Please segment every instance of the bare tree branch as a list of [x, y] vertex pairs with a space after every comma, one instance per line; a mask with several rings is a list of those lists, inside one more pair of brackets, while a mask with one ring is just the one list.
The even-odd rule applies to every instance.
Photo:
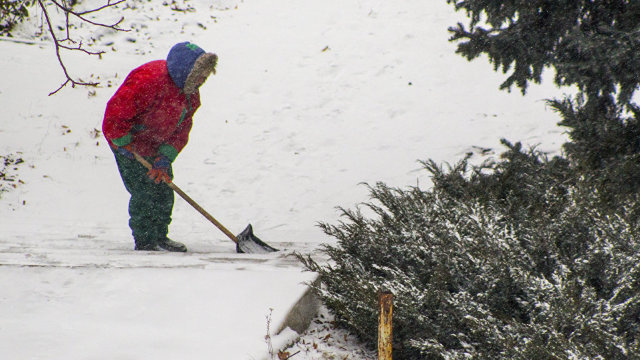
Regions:
[[81, 15], [85, 15], [90, 13], [97, 12], [109, 7], [115, 6], [126, 1], [127, 0], [120, 0], [113, 3], [110, 3], [112, 2], [108, 0], [106, 5], [104, 5], [100, 7], [94, 9], [86, 10], [82, 12], [79, 12], [76, 14]]
[[[89, 55], [101, 56], [105, 51], [90, 51], [83, 47], [82, 41], [76, 41], [72, 39], [70, 32], [70, 15], [75, 16], [83, 22], [96, 26], [108, 28], [118, 31], [129, 31], [129, 30], [118, 27], [124, 19], [124, 17], [112, 24], [106, 24], [89, 20], [82, 15], [84, 15], [100, 11], [107, 8], [115, 6], [126, 0], [120, 0], [112, 3], [111, 0], [107, 0], [107, 4], [99, 7], [81, 12], [75, 12], [67, 5], [65, 0], [62, 4], [54, 0], [48, 0], [56, 7], [62, 10], [65, 15], [65, 21], [66, 39], [61, 39], [56, 36], [50, 17], [48, 6], [41, 0], [37, 0], [47, 24], [49, 32], [52, 37], [55, 46], [56, 56], [66, 78], [66, 80], [54, 91], [49, 94], [50, 96], [56, 93], [70, 83], [73, 88], [77, 85], [86, 86], [98, 86], [97, 82], [86, 82], [72, 78], [65, 65], [61, 55], [62, 50], [82, 52]], [[71, 46], [64, 44], [66, 42], [73, 44], [79, 44], [76, 46]]]
[[115, 23], [110, 25], [106, 24], [98, 23], [94, 22], [83, 17], [83, 15], [99, 11], [106, 8], [115, 6], [127, 0], [121, 0], [114, 3], [109, 3], [105, 5], [98, 8], [85, 11], [81, 12], [75, 12], [69, 7], [63, 5], [54, 0], [49, 0], [56, 6], [64, 11], [68, 19], [69, 14], [73, 15], [85, 22], [97, 26], [111, 28], [120, 31], [129, 31], [116, 27], [125, 19], [123, 17]]

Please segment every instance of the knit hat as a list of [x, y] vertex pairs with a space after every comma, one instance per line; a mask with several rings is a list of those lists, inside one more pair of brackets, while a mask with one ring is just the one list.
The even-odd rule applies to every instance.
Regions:
[[205, 53], [205, 51], [196, 45], [189, 42], [183, 42], [177, 44], [172, 47], [167, 57], [167, 65], [168, 71], [173, 81], [179, 88], [183, 89], [187, 78], [193, 67], [197, 59]]

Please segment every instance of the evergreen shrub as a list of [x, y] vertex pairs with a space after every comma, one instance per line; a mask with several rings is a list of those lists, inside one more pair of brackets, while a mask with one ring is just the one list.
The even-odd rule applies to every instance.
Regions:
[[394, 359], [639, 359], [640, 273], [640, 244], [637, 224], [630, 215], [633, 202], [624, 203], [614, 210], [600, 210], [598, 196], [591, 184], [580, 180], [563, 157], [548, 159], [542, 154], [505, 141], [506, 151], [498, 161], [470, 167], [467, 159], [448, 169], [439, 168], [433, 161], [423, 163], [432, 176], [434, 186], [426, 191], [417, 187], [405, 189], [392, 188], [382, 183], [370, 187], [371, 201], [354, 210], [342, 209], [344, 220], [337, 225], [321, 224], [322, 229], [337, 240], [336, 245], [325, 245], [322, 250], [330, 259], [327, 264], [319, 264], [309, 257], [300, 257], [307, 269], [319, 273], [323, 284], [316, 288], [324, 302], [336, 315], [337, 321], [373, 347], [377, 341], [378, 293], [386, 289], [394, 292]]
[[554, 83], [577, 90], [575, 96], [548, 102], [562, 117], [560, 124], [567, 129], [570, 141], [563, 145], [564, 154], [550, 159], [537, 151], [504, 141], [507, 149], [499, 160], [471, 167], [467, 158], [446, 170], [430, 160], [422, 164], [431, 173], [433, 188], [393, 188], [381, 183], [370, 187], [371, 201], [354, 210], [342, 209], [344, 219], [336, 225], [321, 224], [322, 229], [337, 240], [335, 245], [325, 245], [323, 250], [330, 262], [319, 264], [309, 257], [299, 256], [308, 270], [319, 273], [322, 283], [316, 290], [341, 323], [373, 347], [377, 341], [378, 293], [387, 289], [394, 293], [394, 359], [640, 359], [640, 241], [638, 233], [640, 178], [640, 109], [634, 102], [634, 94], [640, 83], [640, 2], [628, 0], [602, 1], [559, 1], [445, 0], [470, 18], [468, 24], [451, 27], [452, 41], [458, 42], [457, 53], [472, 61], [482, 55], [507, 76], [501, 88], [519, 87], [524, 93], [531, 82], [540, 83], [545, 69], [555, 69]]

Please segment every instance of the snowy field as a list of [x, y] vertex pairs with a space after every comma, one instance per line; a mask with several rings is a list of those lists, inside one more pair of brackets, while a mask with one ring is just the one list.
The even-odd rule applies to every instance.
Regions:
[[[313, 252], [320, 243], [333, 241], [318, 230], [317, 222], [338, 222], [337, 206], [352, 207], [367, 200], [367, 190], [361, 183], [382, 181], [394, 186], [429, 186], [429, 177], [416, 161], [456, 162], [468, 153], [499, 155], [502, 137], [552, 153], [558, 151], [566, 136], [556, 125], [560, 118], [545, 106], [544, 99], [562, 95], [549, 81], [522, 94], [497, 90], [504, 78], [482, 59], [469, 63], [455, 53], [455, 44], [448, 43], [447, 27], [466, 20], [444, 1], [302, 0], [132, 1], [96, 14], [104, 22], [124, 16], [124, 33], [85, 25], [71, 32], [92, 49], [107, 51], [101, 58], [69, 53], [63, 58], [72, 75], [101, 83], [97, 88], [67, 87], [54, 96], [46, 96], [64, 81], [53, 47], [40, 28], [40, 16], [19, 26], [12, 39], [0, 38], [0, 108], [0, 155], [9, 157], [0, 200], [0, 353], [12, 359], [260, 359], [267, 354], [265, 317], [271, 312], [276, 323], [304, 290], [304, 282], [312, 279], [290, 255], [292, 251]], [[148, 61], [164, 58], [173, 44], [188, 40], [219, 56], [218, 73], [201, 88], [202, 105], [195, 117], [189, 143], [174, 164], [175, 182], [235, 234], [251, 222], [258, 237], [284, 251], [270, 255], [238, 255], [228, 239], [178, 197], [169, 236], [188, 245], [190, 254], [135, 254], [127, 223], [127, 197], [110, 150], [100, 133], [105, 104], [131, 69]], [[324, 348], [319, 351], [303, 344], [292, 360], [320, 359], [333, 351], [352, 360], [362, 358], [355, 351]], [[102, 6], [102, 1], [82, 1], [78, 7]]]

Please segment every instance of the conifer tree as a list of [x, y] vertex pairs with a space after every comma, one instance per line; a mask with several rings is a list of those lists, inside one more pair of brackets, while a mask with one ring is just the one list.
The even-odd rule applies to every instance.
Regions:
[[459, 41], [457, 52], [471, 60], [482, 54], [486, 54], [496, 69], [509, 74], [501, 88], [509, 88], [514, 84], [524, 92], [531, 81], [539, 84], [544, 69], [552, 67], [556, 72], [555, 81], [558, 86], [575, 86], [589, 98], [617, 95], [619, 104], [628, 104], [640, 80], [640, 54], [637, 50], [640, 43], [640, 2], [632, 0], [592, 1], [588, 0], [566, 1], [538, 0], [446, 0], [460, 10], [466, 11], [470, 20], [468, 27], [460, 23], [450, 29], [453, 35], [451, 40]]
[[465, 10], [470, 19], [467, 27], [462, 24], [450, 28], [452, 35], [451, 40], [459, 42], [457, 52], [470, 60], [486, 53], [495, 70], [502, 70], [508, 77], [500, 87], [510, 89], [514, 84], [525, 93], [530, 82], [541, 83], [543, 70], [548, 68], [555, 71], [554, 81], [559, 86], [573, 86], [579, 91], [573, 98], [553, 99], [548, 102], [562, 117], [559, 125], [567, 127], [571, 141], [564, 145], [565, 152], [580, 176], [586, 178], [601, 196], [602, 205], [612, 208], [623, 198], [636, 196], [640, 190], [640, 111], [633, 101], [633, 95], [640, 82], [640, 15], [640, 2], [632, 0], [590, 1], [586, 0], [570, 1], [532, 0], [502, 1], [498, 0], [446, 0], [460, 10]]
[[446, 0], [469, 14], [470, 24], [451, 28], [453, 41], [459, 41], [458, 53], [471, 60], [485, 53], [496, 68], [508, 75], [501, 88], [519, 87], [524, 94], [530, 82], [541, 82], [544, 68], [554, 69], [557, 86], [576, 86], [578, 95], [549, 101], [562, 117], [560, 124], [569, 128], [570, 141], [564, 146], [565, 154], [549, 159], [545, 154], [503, 141], [507, 149], [500, 160], [470, 167], [466, 158], [447, 170], [430, 161], [422, 163], [432, 176], [432, 188], [396, 189], [381, 183], [370, 187], [371, 201], [363, 205], [368, 211], [344, 210], [344, 220], [337, 225], [321, 224], [322, 229], [337, 240], [336, 245], [326, 245], [322, 251], [331, 259], [327, 264], [319, 264], [309, 257], [299, 256], [308, 269], [319, 273], [322, 285], [314, 285], [327, 306], [336, 314], [337, 321], [374, 346], [377, 313], [376, 294], [382, 290], [392, 290], [394, 297], [394, 359], [640, 359], [640, 232], [638, 192], [640, 188], [639, 125], [640, 108], [631, 100], [640, 80], [640, 55], [636, 54], [640, 39], [640, 1], [486, 0]]

